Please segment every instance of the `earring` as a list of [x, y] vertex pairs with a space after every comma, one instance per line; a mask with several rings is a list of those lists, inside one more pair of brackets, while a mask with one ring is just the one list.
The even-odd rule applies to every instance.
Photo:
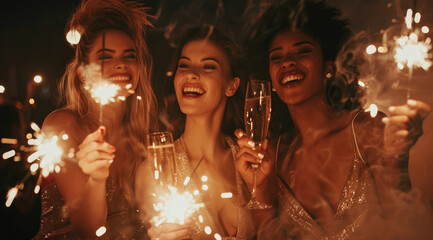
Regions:
[[326, 78], [329, 79], [332, 77], [332, 73], [330, 72], [329, 72], [326, 74]]
[[276, 92], [276, 90], [273, 86], [272, 88], [272, 91], [275, 92]]

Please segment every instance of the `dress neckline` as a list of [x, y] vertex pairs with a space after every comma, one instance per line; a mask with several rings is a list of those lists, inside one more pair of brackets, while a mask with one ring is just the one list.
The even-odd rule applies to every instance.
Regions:
[[[359, 111], [353, 117], [350, 124], [351, 128], [354, 157], [343, 187], [342, 191], [339, 198], [338, 204], [333, 216], [335, 218], [342, 214], [342, 206], [346, 201], [350, 193], [349, 188], [351, 184], [352, 174], [357, 165], [359, 165], [360, 161], [367, 166], [368, 166], [362, 157], [358, 145], [354, 128], [354, 123], [356, 118], [361, 111]], [[302, 212], [303, 215], [307, 216], [310, 221], [315, 223], [313, 224], [320, 228], [321, 227], [307, 210], [301, 203], [297, 198], [290, 187], [285, 181], [279, 174], [278, 167], [279, 169], [278, 161], [278, 157], [279, 147], [281, 140], [282, 135], [280, 135], [277, 142], [276, 153], [276, 157], [277, 177], [279, 181], [285, 188], [290, 194], [293, 199], [292, 204], [295, 204], [297, 209]], [[294, 137], [291, 145], [290, 143], [289, 149], [286, 156], [291, 156], [300, 144], [300, 135]], [[291, 159], [286, 157], [285, 159]]]

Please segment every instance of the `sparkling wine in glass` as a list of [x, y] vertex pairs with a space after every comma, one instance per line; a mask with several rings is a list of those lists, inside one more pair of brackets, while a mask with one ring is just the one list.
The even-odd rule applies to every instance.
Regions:
[[[253, 80], [248, 82], [245, 103], [245, 109], [244, 113], [245, 121], [246, 133], [249, 138], [254, 141], [256, 146], [261, 146], [267, 135], [271, 114], [271, 102], [270, 81], [265, 81]], [[253, 188], [251, 192], [251, 198], [246, 207], [250, 209], [266, 209], [272, 207], [269, 205], [260, 203], [256, 199], [256, 188], [257, 170], [260, 164], [251, 164], [253, 171]]]
[[176, 182], [176, 178], [175, 176], [176, 172], [175, 159], [175, 151], [173, 139], [171, 132], [156, 132], [148, 134], [148, 158], [151, 165], [151, 169], [153, 174], [153, 179], [161, 186], [175, 186]]

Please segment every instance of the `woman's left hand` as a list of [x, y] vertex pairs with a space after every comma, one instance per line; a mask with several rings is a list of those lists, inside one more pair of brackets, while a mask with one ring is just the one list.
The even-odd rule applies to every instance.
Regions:
[[382, 121], [386, 124], [385, 129], [385, 145], [388, 152], [398, 157], [408, 157], [410, 149], [411, 149], [418, 139], [423, 133], [422, 127], [424, 119], [428, 116], [431, 111], [431, 107], [427, 104], [421, 101], [409, 99], [406, 104], [402, 105], [389, 107], [390, 116], [382, 119]]

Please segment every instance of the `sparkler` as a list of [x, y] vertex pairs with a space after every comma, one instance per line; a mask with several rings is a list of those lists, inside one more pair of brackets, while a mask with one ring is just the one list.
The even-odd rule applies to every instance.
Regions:
[[100, 111], [99, 122], [102, 123], [103, 115], [103, 106], [109, 103], [110, 102], [115, 102], [116, 98], [115, 98], [120, 88], [118, 85], [110, 83], [107, 81], [100, 81], [99, 83], [95, 83], [90, 85], [86, 85], [85, 88], [87, 90], [91, 93], [92, 98], [94, 99], [96, 103], [99, 103], [100, 109]]
[[[27, 163], [33, 163], [30, 167], [30, 171], [25, 176], [17, 185], [9, 190], [7, 194], [6, 206], [9, 207], [17, 195], [18, 191], [24, 187], [24, 183], [29, 179], [31, 175], [35, 175], [39, 171], [38, 181], [33, 192], [38, 193], [40, 189], [41, 178], [46, 177], [51, 173], [55, 172], [59, 173], [64, 164], [61, 157], [74, 161], [74, 151], [72, 148], [66, 156], [58, 144], [59, 136], [54, 136], [50, 138], [46, 138], [37, 124], [31, 123], [31, 127], [35, 132], [32, 134], [27, 134], [29, 138], [27, 142], [28, 146], [19, 146], [19, 152], [12, 150], [5, 152], [2, 157], [6, 160], [13, 157], [17, 161], [21, 160], [21, 153], [27, 152], [31, 153], [27, 159]], [[19, 142], [15, 139], [3, 139], [2, 137], [1, 143], [16, 144]], [[67, 135], [63, 134], [62, 138], [63, 140], [67, 139]]]
[[[412, 80], [413, 71], [414, 67], [420, 67], [427, 71], [432, 64], [429, 58], [431, 58], [431, 54], [428, 54], [432, 47], [431, 44], [431, 39], [427, 38], [423, 41], [419, 39], [419, 32], [425, 32], [425, 30], [415, 29], [413, 27], [414, 23], [419, 23], [421, 18], [421, 13], [416, 13], [414, 18], [412, 9], [408, 9], [405, 18], [407, 33], [406, 33], [399, 37], [394, 38], [396, 45], [394, 58], [396, 62], [399, 69], [402, 70], [407, 66], [409, 73], [409, 84]], [[411, 98], [411, 91], [409, 86], [407, 93], [407, 99]]]
[[158, 197], [159, 201], [154, 204], [154, 208], [159, 214], [153, 218], [156, 227], [165, 222], [170, 223], [184, 224], [185, 220], [186, 219], [196, 212], [199, 208], [204, 207], [204, 203], [197, 203], [195, 199], [194, 195], [188, 192], [178, 193], [178, 189], [172, 186], [168, 186], [169, 193], [163, 195]]

